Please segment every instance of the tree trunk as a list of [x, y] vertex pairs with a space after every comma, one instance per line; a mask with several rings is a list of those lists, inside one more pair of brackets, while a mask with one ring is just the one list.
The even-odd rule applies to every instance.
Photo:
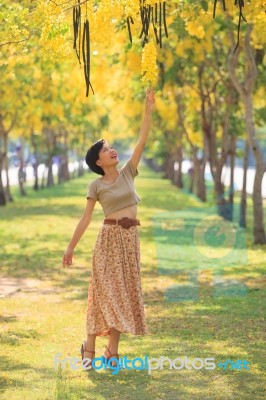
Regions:
[[40, 190], [39, 189], [39, 185], [38, 170], [38, 162], [35, 157], [36, 162], [35, 160], [34, 163], [32, 167], [33, 167], [34, 181], [33, 189], [36, 191]]
[[211, 127], [211, 122], [207, 122], [207, 118], [204, 114], [205, 110], [203, 106], [202, 115], [203, 113], [202, 121], [202, 125], [204, 134], [208, 149], [209, 159], [211, 172], [214, 183], [214, 188], [216, 199], [217, 209], [218, 215], [222, 217], [227, 220], [232, 220], [232, 211], [230, 203], [225, 197], [225, 189], [224, 184], [222, 181], [222, 171], [225, 164], [228, 152], [228, 148], [229, 110], [229, 106], [225, 112], [223, 128], [222, 148], [220, 156], [218, 156], [217, 151], [218, 151], [217, 147], [216, 132], [213, 131]]
[[201, 201], [206, 202], [206, 193], [205, 174], [205, 170], [206, 162], [204, 158], [199, 158], [198, 159], [196, 155], [194, 155], [194, 168], [196, 191], [196, 195]]
[[[231, 105], [235, 103], [235, 89], [232, 83], [229, 79], [223, 82], [225, 90], [226, 89], [224, 102], [225, 106], [222, 117], [217, 114], [217, 108], [222, 105], [216, 89], [220, 78], [217, 78], [213, 83], [212, 92], [208, 87], [203, 75], [204, 67], [199, 69], [198, 77], [199, 89], [201, 101], [201, 121], [206, 151], [210, 165], [211, 172], [214, 183], [214, 188], [217, 206], [217, 211], [219, 215], [228, 220], [231, 220], [232, 216], [232, 211], [230, 203], [225, 197], [224, 186], [222, 179], [222, 171], [226, 161], [229, 148], [229, 138], [230, 116], [232, 112], [232, 106]], [[218, 145], [217, 128], [217, 124], [220, 124], [222, 128], [222, 132], [221, 145]], [[210, 99], [213, 94], [214, 100]], [[221, 147], [221, 151], [219, 153], [219, 147]]]
[[173, 181], [174, 173], [174, 169], [175, 155], [171, 154], [173, 155], [169, 155], [167, 161], [166, 166], [165, 173], [163, 177], [163, 178], [170, 179], [172, 181]]
[[[254, 182], [252, 198], [253, 200], [253, 217], [254, 225], [253, 229], [254, 241], [255, 244], [266, 244], [266, 238], [264, 226], [264, 220], [262, 194], [262, 181], [266, 168], [265, 162], [256, 136], [253, 113], [253, 107], [252, 94], [258, 73], [255, 58], [255, 52], [251, 45], [251, 39], [252, 25], [248, 25], [243, 44], [245, 59], [245, 69], [242, 71], [241, 82], [236, 74], [239, 57], [239, 48], [233, 53], [231, 53], [229, 60], [229, 69], [230, 77], [242, 100], [244, 107], [245, 126], [248, 137], [249, 145], [252, 150], [256, 163], [256, 170]], [[234, 40], [232, 35], [229, 35], [233, 44]]]
[[33, 148], [33, 152], [34, 160], [32, 165], [34, 177], [34, 182], [33, 189], [36, 191], [38, 191], [39, 187], [38, 176], [38, 170], [39, 162], [38, 158], [37, 145], [34, 138], [34, 133], [32, 129], [31, 131], [31, 144]]
[[26, 174], [25, 176], [25, 170], [23, 162], [22, 164], [21, 162], [19, 168], [18, 173], [18, 177], [20, 193], [21, 196], [26, 196], [25, 186], [24, 186]]
[[197, 195], [201, 201], [206, 202], [207, 199], [206, 194], [205, 174], [206, 160], [204, 159], [200, 159], [200, 164], [198, 181], [197, 188]]
[[21, 196], [26, 196], [26, 192], [25, 189], [24, 184], [26, 180], [26, 175], [24, 161], [24, 142], [22, 138], [21, 146], [19, 152], [19, 159], [20, 161], [18, 173], [18, 178], [20, 193]]
[[2, 169], [3, 171], [2, 164], [2, 152], [0, 152], [0, 206], [2, 206], [6, 205], [7, 201], [6, 203], [5, 191], [2, 180]]
[[60, 158], [60, 161], [58, 169], [58, 183], [65, 182], [63, 181], [67, 181], [71, 178], [70, 177], [68, 162], [68, 158], [67, 154], [63, 154]]
[[246, 129], [248, 133], [249, 140], [249, 144], [252, 149], [254, 157], [256, 161], [256, 170], [253, 189], [253, 210], [254, 226], [253, 230], [254, 236], [254, 244], [266, 244], [266, 238], [264, 226], [263, 199], [262, 201], [262, 184], [263, 176], [266, 170], [261, 150], [258, 142], [256, 136], [253, 115], [252, 93], [245, 93], [244, 98], [245, 121]]
[[44, 189], [45, 187], [45, 174], [47, 166], [45, 165], [44, 169], [43, 170], [42, 178], [41, 185], [41, 189]]
[[218, 159], [217, 151], [216, 136], [215, 138], [216, 133], [212, 132], [211, 129], [203, 125], [204, 128], [205, 138], [208, 145], [208, 152], [209, 156], [210, 168], [214, 184], [214, 188], [216, 200], [217, 208], [218, 215], [226, 219], [229, 219], [228, 207], [228, 203], [225, 198], [224, 188], [224, 184], [222, 181], [222, 169], [225, 163], [226, 158], [224, 154]]
[[248, 161], [249, 147], [248, 140], [246, 140], [245, 144], [245, 148], [243, 160], [243, 182], [241, 194], [240, 211], [240, 220], [239, 222], [240, 226], [246, 228], [246, 216], [247, 200], [246, 189], [247, 177]]
[[174, 165], [176, 161], [176, 156], [175, 154], [170, 157], [170, 162], [168, 166], [168, 179], [170, 179], [173, 184], [174, 181], [174, 173], [175, 173], [174, 169]]
[[189, 193], [194, 193], [195, 176], [195, 170], [196, 166], [195, 165], [195, 160], [193, 156], [193, 163], [192, 161], [191, 166], [188, 171], [189, 177]]
[[68, 133], [65, 129], [64, 131], [64, 146], [63, 163], [63, 170], [62, 172], [64, 181], [68, 181], [70, 178], [69, 168], [68, 149]]
[[57, 176], [58, 182], [59, 185], [62, 181], [63, 183], [63, 156], [61, 156], [59, 157], [58, 172]]
[[178, 168], [175, 172], [175, 182], [178, 188], [183, 188], [183, 180], [182, 169], [183, 155], [182, 148], [180, 145], [177, 150], [177, 155], [176, 160], [178, 164]]
[[[189, 136], [188, 132], [186, 128], [184, 110], [185, 110], [185, 106], [180, 95], [176, 95], [176, 99], [179, 121], [182, 130], [181, 139], [184, 134], [191, 148], [193, 156], [193, 165], [190, 171], [190, 183], [189, 192], [193, 192], [195, 184], [196, 195], [203, 201], [206, 201], [206, 193], [205, 176], [204, 178], [206, 161], [205, 148], [203, 151], [203, 156], [201, 160], [197, 156], [198, 149], [191, 140]], [[182, 179], [182, 174], [181, 177]], [[183, 183], [182, 186], [183, 188]]]
[[69, 163], [68, 156], [67, 153], [64, 157], [63, 170], [63, 177], [64, 181], [68, 181], [70, 178], [69, 165], [68, 165]]
[[234, 179], [235, 159], [235, 143], [236, 139], [235, 135], [231, 135], [230, 140], [230, 183], [229, 188], [228, 207], [228, 213], [229, 213], [228, 217], [230, 221], [233, 221], [234, 203]]
[[48, 169], [47, 180], [47, 187], [49, 187], [54, 186], [54, 182], [53, 171], [52, 166], [53, 168], [53, 157], [50, 155], [48, 155], [47, 165], [46, 165]]
[[78, 177], [83, 176], [84, 172], [83, 163], [83, 158], [81, 159], [79, 159], [78, 173]]
[[12, 202], [14, 201], [11, 193], [9, 181], [9, 173], [8, 156], [7, 158], [8, 150], [8, 136], [6, 132], [4, 132], [3, 135], [3, 165], [6, 177], [6, 178], [5, 197], [7, 202]]
[[[14, 126], [16, 121], [17, 115], [16, 113], [13, 115], [11, 123], [8, 129], [5, 129], [3, 120], [3, 116], [1, 112], [0, 115], [0, 205], [4, 205], [9, 201], [13, 201], [9, 187], [8, 163], [7, 154], [7, 140], [9, 132], [13, 129], [13, 125]], [[6, 174], [6, 180], [7, 184], [6, 188], [4, 188], [2, 180], [2, 171], [5, 170]], [[1, 148], [2, 144], [3, 146], [3, 151]], [[3, 145], [1, 142], [2, 139]]]
[[46, 186], [49, 187], [54, 186], [53, 168], [53, 156], [55, 153], [56, 142], [56, 138], [53, 130], [47, 127], [43, 129], [44, 135], [45, 133], [46, 141], [47, 155], [46, 166], [48, 171], [47, 176], [47, 182]]

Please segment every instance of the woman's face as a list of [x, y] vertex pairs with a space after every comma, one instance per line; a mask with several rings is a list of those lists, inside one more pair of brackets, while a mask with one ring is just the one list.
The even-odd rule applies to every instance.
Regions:
[[108, 142], [104, 142], [104, 144], [102, 148], [99, 153], [99, 159], [97, 162], [97, 164], [101, 167], [108, 167], [113, 165], [117, 165], [119, 162], [118, 154], [116, 150], [115, 150], [111, 144], [110, 146]]

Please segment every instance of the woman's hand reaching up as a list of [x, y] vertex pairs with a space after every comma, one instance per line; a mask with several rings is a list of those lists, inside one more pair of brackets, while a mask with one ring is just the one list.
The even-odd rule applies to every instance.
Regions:
[[155, 105], [154, 94], [154, 90], [152, 89], [148, 89], [147, 87], [146, 92], [146, 112], [147, 110], [150, 114], [153, 110]]

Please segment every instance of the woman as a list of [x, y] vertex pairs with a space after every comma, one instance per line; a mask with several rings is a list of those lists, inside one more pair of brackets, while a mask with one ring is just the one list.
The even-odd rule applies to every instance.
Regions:
[[[142, 335], [147, 334], [142, 294], [140, 270], [140, 255], [138, 226], [140, 222], [136, 219], [137, 203], [141, 200], [135, 191], [134, 179], [138, 174], [137, 167], [147, 140], [154, 103], [154, 91], [146, 89], [146, 97], [145, 114], [138, 141], [131, 157], [119, 171], [116, 167], [119, 161], [117, 152], [104, 139], [96, 141], [89, 149], [86, 156], [86, 163], [92, 171], [103, 176], [92, 181], [88, 187], [87, 196], [87, 205], [83, 216], [78, 224], [63, 258], [63, 266], [72, 264], [74, 248], [89, 225], [94, 207], [98, 199], [106, 216], [99, 231], [93, 251], [92, 266], [88, 292], [88, 302], [86, 326], [87, 334], [87, 340], [81, 345], [81, 357], [92, 360], [95, 356], [95, 344], [96, 336], [109, 336], [109, 341], [103, 356], [106, 361], [113, 357], [119, 359], [118, 346], [121, 333], [131, 333], [135, 335]], [[91, 361], [86, 365], [86, 369], [91, 368]]]

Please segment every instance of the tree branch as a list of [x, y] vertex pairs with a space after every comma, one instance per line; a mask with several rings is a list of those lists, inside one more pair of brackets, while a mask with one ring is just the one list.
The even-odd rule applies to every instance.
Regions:
[[245, 36], [244, 45], [244, 49], [247, 60], [248, 71], [246, 81], [245, 90], [248, 92], [252, 92], [254, 87], [255, 82], [258, 74], [257, 68], [255, 60], [254, 51], [251, 47], [251, 38], [250, 38], [252, 30], [252, 26], [250, 25], [249, 25]]
[[79, 3], [76, 3], [76, 4], [61, 11], [64, 12], [74, 8], [76, 6], [78, 6], [88, 2], [90, 0], [85, 0]]
[[26, 38], [18, 41], [11, 41], [3, 43], [0, 43], [0, 47], [5, 46], [3, 45], [16, 44], [30, 40], [28, 39], [30, 38]]
[[[237, 77], [236, 74], [236, 69], [238, 62], [240, 52], [240, 48], [238, 47], [236, 51], [231, 50], [231, 53], [229, 54], [228, 63], [228, 69], [230, 77], [241, 97], [242, 97], [244, 93], [244, 89], [241, 83]], [[234, 39], [232, 33], [233, 32], [229, 32], [229, 38], [231, 41], [232, 45], [234, 45]]]

